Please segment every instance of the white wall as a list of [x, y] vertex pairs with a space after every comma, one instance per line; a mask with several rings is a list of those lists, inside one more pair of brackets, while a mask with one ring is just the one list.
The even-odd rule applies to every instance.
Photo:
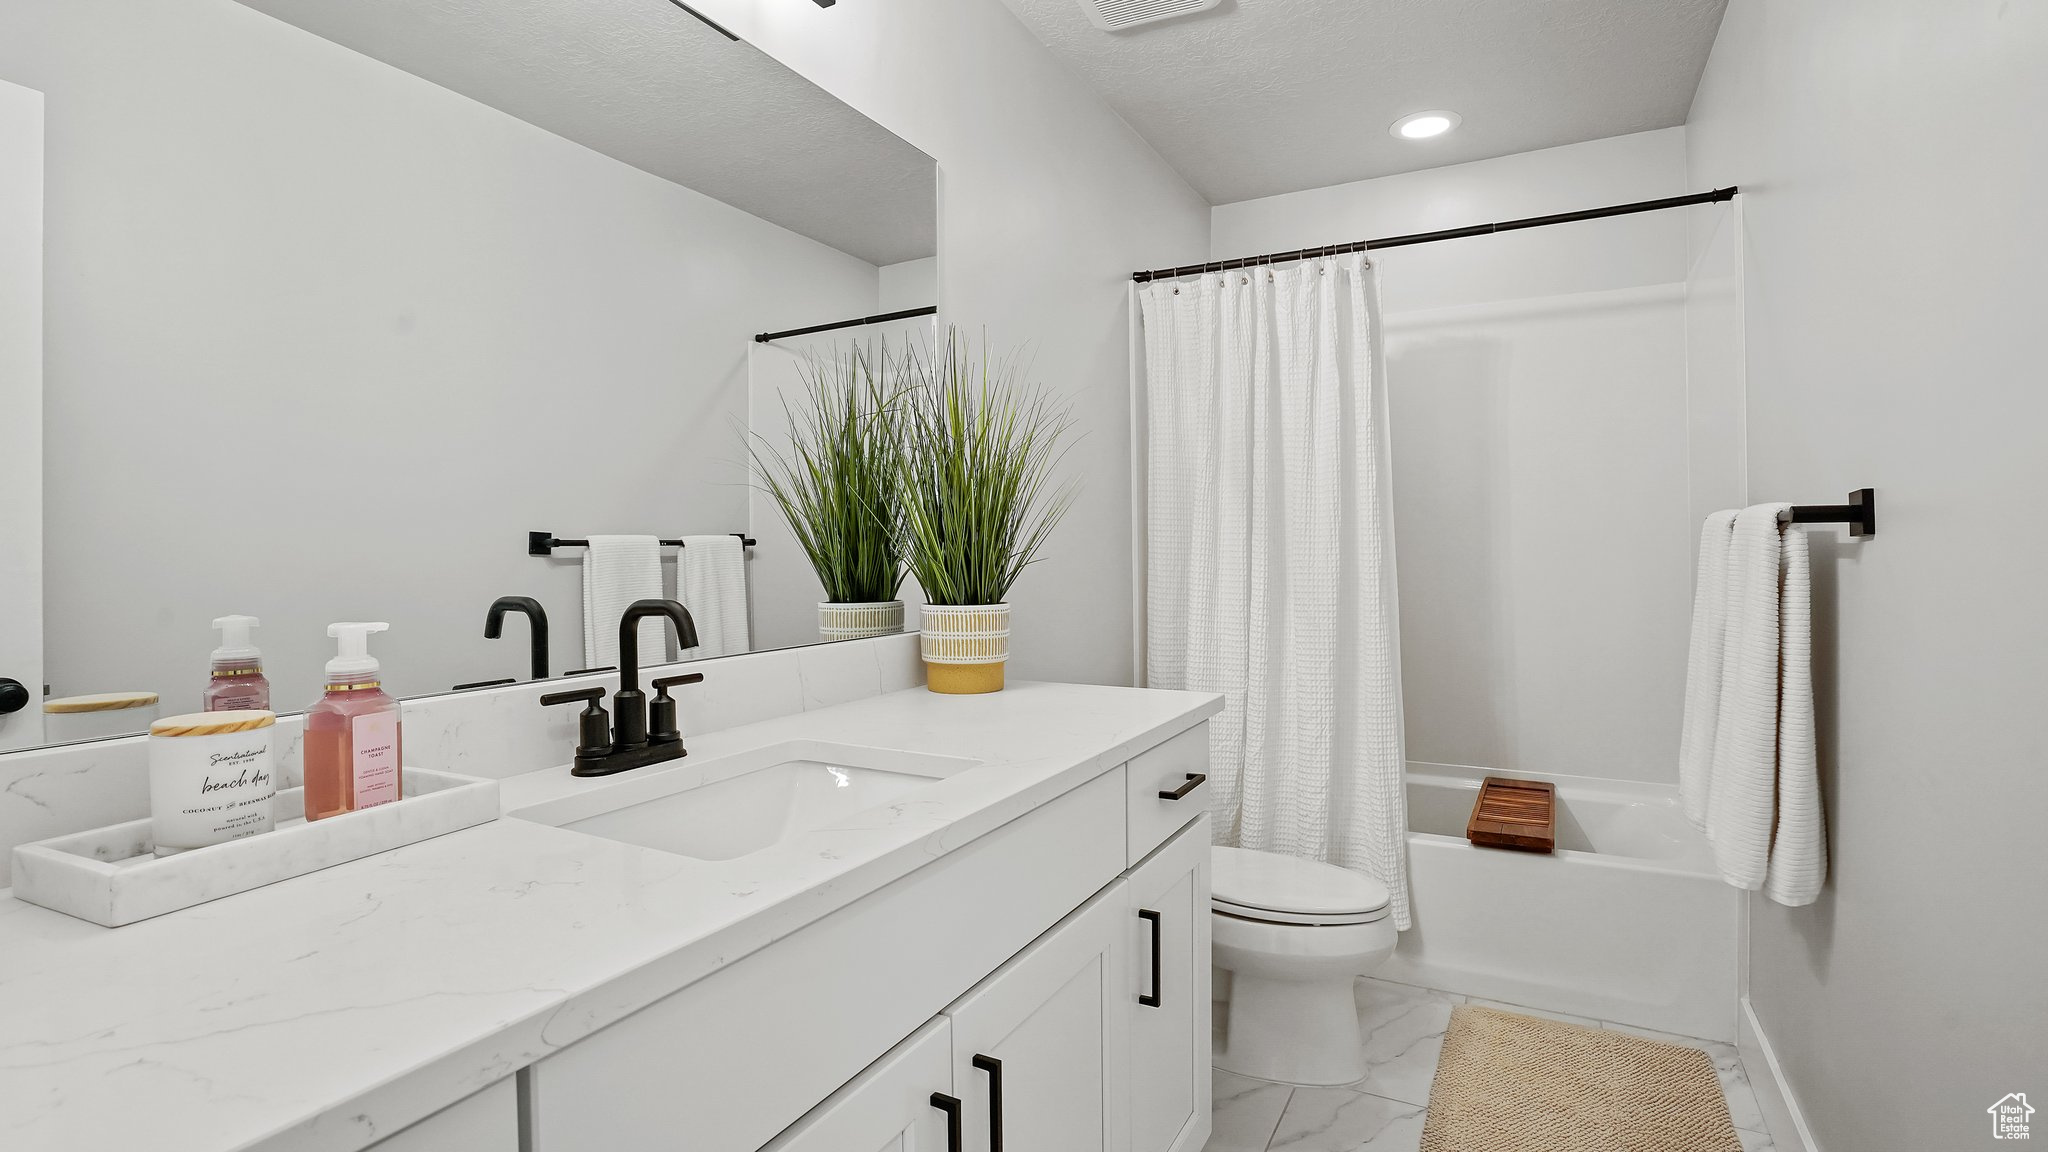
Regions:
[[[1387, 339], [1407, 736], [1411, 760], [1673, 783], [1690, 611], [1691, 536], [1685, 322], [1686, 219], [1674, 211], [1379, 251]], [[1586, 208], [1685, 192], [1683, 129], [1668, 129], [1218, 207], [1214, 214], [1213, 256], [1221, 258]]]
[[0, 750], [39, 743], [42, 735], [40, 700], [43, 680], [41, 539], [42, 531], [42, 284], [44, 109], [41, 93], [0, 81], [0, 495], [0, 613], [0, 676], [20, 681], [30, 695], [30, 705], [0, 718]]
[[930, 257], [881, 266], [877, 312], [890, 312], [930, 306], [938, 299], [937, 257]]
[[1750, 998], [1811, 1127], [1827, 1152], [1992, 1147], [1985, 1109], [2008, 1092], [2048, 1093], [2048, 986], [2039, 978], [2048, 949], [2042, 822], [2048, 807], [2041, 700], [2048, 678], [2048, 545], [2029, 517], [2048, 478], [2041, 328], [2048, 306], [2048, 217], [2039, 208], [2048, 173], [2040, 113], [2048, 103], [2048, 6], [1996, 0], [1732, 0], [1694, 106], [1688, 136], [1693, 181], [1743, 186], [1750, 496], [1831, 503], [1861, 485], [1879, 490], [1879, 536], [1857, 544], [1829, 531], [1815, 533], [1816, 682], [1832, 879], [1817, 904], [1796, 910], [1752, 900]]
[[940, 161], [940, 304], [943, 319], [1002, 348], [1028, 347], [1038, 378], [1075, 399], [1083, 439], [1069, 460], [1086, 484], [1082, 500], [1014, 593], [1012, 677], [1129, 683], [1132, 676], [1131, 549], [1127, 291], [1132, 270], [1197, 260], [1208, 245], [1208, 207], [1094, 93], [1058, 63], [997, 0], [893, 0], [820, 9], [808, 3], [701, 0], [703, 10]]
[[747, 337], [757, 331], [864, 313], [875, 305], [876, 268], [226, 0], [14, 0], [0, 8], [0, 76], [48, 93], [47, 344], [48, 670], [58, 694], [140, 686], [165, 692], [167, 709], [196, 705], [213, 639], [207, 622], [225, 612], [257, 614], [280, 707], [296, 707], [314, 695], [331, 619], [391, 619], [393, 631], [375, 642], [393, 686], [410, 693], [525, 671], [524, 629], [493, 645], [480, 637], [486, 605], [498, 594], [535, 594], [552, 610], [558, 670], [581, 665], [576, 564], [527, 558], [524, 532], [713, 532], [743, 529], [748, 507], [733, 423], [744, 415]]

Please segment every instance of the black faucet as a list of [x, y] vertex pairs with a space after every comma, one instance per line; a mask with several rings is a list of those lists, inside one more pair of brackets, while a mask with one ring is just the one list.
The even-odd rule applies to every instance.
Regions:
[[542, 706], [576, 702], [587, 703], [579, 718], [579, 739], [572, 776], [602, 776], [687, 756], [679, 727], [677, 704], [668, 691], [671, 687], [702, 682], [702, 673], [686, 673], [653, 680], [658, 696], [649, 704], [639, 685], [638, 625], [641, 620], [659, 616], [674, 623], [680, 649], [696, 647], [699, 642], [691, 615], [681, 603], [665, 599], [647, 599], [634, 602], [622, 616], [620, 626], [621, 681], [615, 700], [618, 716], [615, 729], [600, 702], [605, 692], [602, 685], [542, 695]]
[[693, 618], [685, 606], [672, 599], [642, 599], [631, 604], [622, 615], [619, 628], [620, 688], [615, 697], [618, 718], [613, 742], [615, 751], [639, 747], [649, 742], [645, 696], [639, 688], [639, 621], [654, 617], [666, 618], [674, 625], [679, 649], [693, 648], [699, 644]]
[[549, 632], [546, 612], [540, 603], [532, 597], [520, 596], [504, 596], [493, 602], [488, 612], [484, 635], [488, 640], [501, 638], [504, 618], [508, 612], [518, 612], [528, 616], [530, 623], [530, 673], [533, 680], [547, 679], [549, 672]]

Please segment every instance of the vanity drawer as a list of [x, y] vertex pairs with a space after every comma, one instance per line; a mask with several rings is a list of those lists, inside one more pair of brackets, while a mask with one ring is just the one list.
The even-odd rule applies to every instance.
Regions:
[[1208, 809], [1210, 792], [1206, 777], [1209, 761], [1208, 726], [1206, 721], [1131, 759], [1126, 767], [1127, 805], [1127, 866], [1133, 866]]

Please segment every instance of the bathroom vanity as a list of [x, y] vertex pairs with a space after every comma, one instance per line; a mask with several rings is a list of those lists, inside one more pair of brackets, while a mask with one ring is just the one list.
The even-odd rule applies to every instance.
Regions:
[[1196, 1152], [1210, 1134], [1207, 720], [1221, 701], [1199, 694], [1033, 683], [985, 698], [949, 699], [916, 688], [692, 737], [688, 758], [610, 778], [578, 779], [564, 766], [503, 779], [501, 820], [179, 913], [110, 931], [9, 899], [0, 903], [1, 1140], [9, 1148], [293, 1149], [464, 1152], [994, 1150], [1014, 1152]]

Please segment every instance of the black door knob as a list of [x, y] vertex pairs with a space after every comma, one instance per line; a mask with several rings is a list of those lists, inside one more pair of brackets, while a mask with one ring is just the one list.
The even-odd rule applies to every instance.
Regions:
[[8, 714], [16, 712], [27, 706], [32, 698], [28, 689], [18, 681], [10, 678], [0, 677], [0, 714]]

